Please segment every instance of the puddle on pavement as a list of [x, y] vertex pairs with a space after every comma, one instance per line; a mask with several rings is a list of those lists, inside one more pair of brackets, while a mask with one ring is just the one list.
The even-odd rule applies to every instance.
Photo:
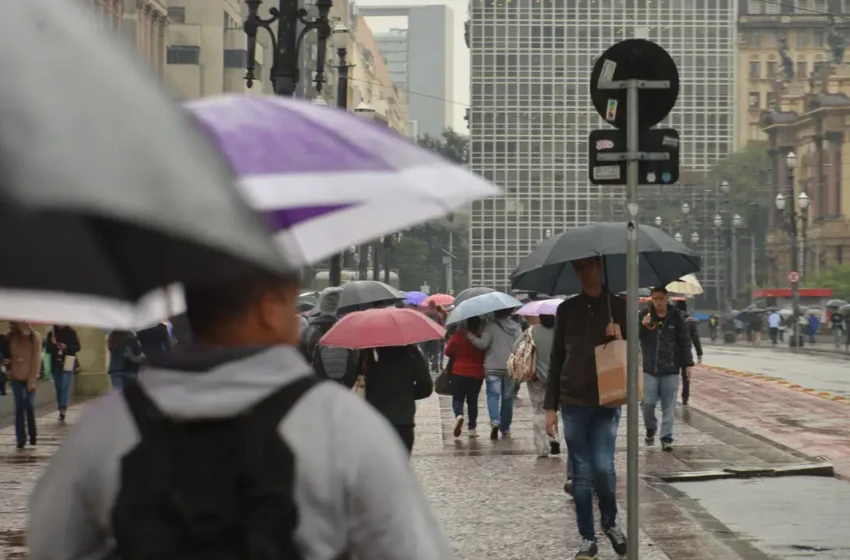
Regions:
[[0, 550], [3, 560], [23, 560], [28, 558], [26, 546], [26, 533], [22, 530], [0, 530]]
[[850, 510], [850, 483], [833, 478], [817, 477], [784, 477], [740, 480], [676, 483], [674, 487], [696, 501], [711, 515], [740, 537], [772, 558], [795, 560], [802, 559], [845, 560], [850, 557], [850, 543], [847, 538], [848, 526], [846, 512]]
[[0, 453], [0, 464], [13, 465], [29, 465], [49, 462], [49, 456], [42, 454], [37, 454], [31, 453], [25, 450], [14, 450], [7, 453]]

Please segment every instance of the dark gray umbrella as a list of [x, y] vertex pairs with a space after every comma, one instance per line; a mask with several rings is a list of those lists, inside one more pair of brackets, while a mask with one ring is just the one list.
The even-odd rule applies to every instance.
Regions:
[[14, 78], [0, 81], [0, 249], [3, 272], [0, 281], [0, 316], [37, 321], [84, 324], [131, 329], [182, 311], [148, 298], [143, 305], [136, 304], [144, 294], [172, 284], [220, 282], [255, 268], [281, 273], [289, 270], [263, 223], [235, 189], [231, 175], [215, 149], [183, 111], [160, 92], [141, 63], [115, 38], [98, 29], [87, 9], [69, 0], [31, 0], [9, 3], [0, 24], [0, 67], [14, 70]]
[[489, 293], [495, 292], [496, 290], [490, 288], [484, 287], [472, 287], [462, 291], [455, 299], [454, 304], [455, 308], [461, 303], [473, 297]]
[[832, 299], [827, 301], [824, 307], [831, 309], [839, 309], [848, 304], [848, 302], [844, 300], [838, 299]]
[[[347, 283], [342, 286], [342, 292], [340, 297], [339, 312], [341, 314], [377, 307], [393, 305], [399, 301], [403, 301], [406, 297], [404, 293], [383, 282], [368, 280], [362, 280]], [[318, 315], [320, 311], [318, 303], [308, 314], [312, 316]]]
[[[611, 292], [619, 292], [626, 289], [626, 246], [627, 224], [606, 222], [569, 229], [563, 233], [544, 240], [531, 254], [524, 258], [510, 277], [513, 289], [534, 291], [556, 295], [581, 292], [581, 286], [570, 262], [575, 260], [597, 256], [604, 257], [606, 284]], [[641, 225], [637, 232], [638, 249], [640, 253], [639, 280], [640, 287], [663, 286], [683, 276], [700, 270], [700, 257], [693, 251], [657, 228]]]

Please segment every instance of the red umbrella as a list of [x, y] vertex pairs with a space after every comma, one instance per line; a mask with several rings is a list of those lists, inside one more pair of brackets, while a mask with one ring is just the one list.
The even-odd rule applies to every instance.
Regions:
[[430, 296], [423, 301], [421, 305], [427, 307], [431, 301], [434, 301], [436, 305], [441, 306], [449, 306], [453, 304], [455, 300], [453, 296], [445, 294], [435, 294]]
[[373, 309], [351, 313], [345, 316], [332, 327], [320, 341], [320, 345], [356, 349], [362, 349], [417, 344], [425, 341], [442, 339], [445, 335], [445, 329], [424, 315], [414, 310], [394, 308]]

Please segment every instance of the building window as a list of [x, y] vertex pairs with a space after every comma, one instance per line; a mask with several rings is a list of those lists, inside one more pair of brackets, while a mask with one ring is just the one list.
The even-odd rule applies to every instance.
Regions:
[[172, 23], [179, 24], [185, 24], [185, 7], [170, 7], [167, 11], [168, 18], [170, 19]]
[[749, 92], [749, 108], [760, 108], [760, 100], [761, 100], [759, 92]]
[[761, 66], [760, 62], [756, 61], [751, 61], [749, 64], [749, 77], [752, 79], [757, 79], [761, 78]]
[[247, 50], [224, 50], [224, 68], [245, 68], [247, 64]]
[[807, 61], [798, 61], [796, 67], [796, 77], [805, 79], [808, 75], [808, 65]]
[[778, 75], [778, 69], [777, 62], [771, 61], [766, 63], [766, 74], [768, 79], [775, 79]]
[[750, 15], [754, 15], [761, 14], [765, 11], [763, 9], [764, 3], [759, 0], [748, 0], [747, 5], [747, 13]]
[[841, 8], [842, 8], [842, 13], [846, 14], [850, 14], [850, 0], [843, 0]]
[[166, 60], [167, 64], [174, 64], [195, 65], [199, 65], [199, 46], [168, 46]]

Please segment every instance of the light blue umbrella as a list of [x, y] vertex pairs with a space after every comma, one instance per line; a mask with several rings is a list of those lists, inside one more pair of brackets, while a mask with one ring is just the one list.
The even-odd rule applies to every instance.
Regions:
[[493, 292], [473, 297], [459, 304], [450, 314], [446, 322], [447, 326], [453, 324], [460, 323], [468, 319], [507, 309], [517, 309], [523, 306], [522, 302], [507, 294], [500, 292]]

